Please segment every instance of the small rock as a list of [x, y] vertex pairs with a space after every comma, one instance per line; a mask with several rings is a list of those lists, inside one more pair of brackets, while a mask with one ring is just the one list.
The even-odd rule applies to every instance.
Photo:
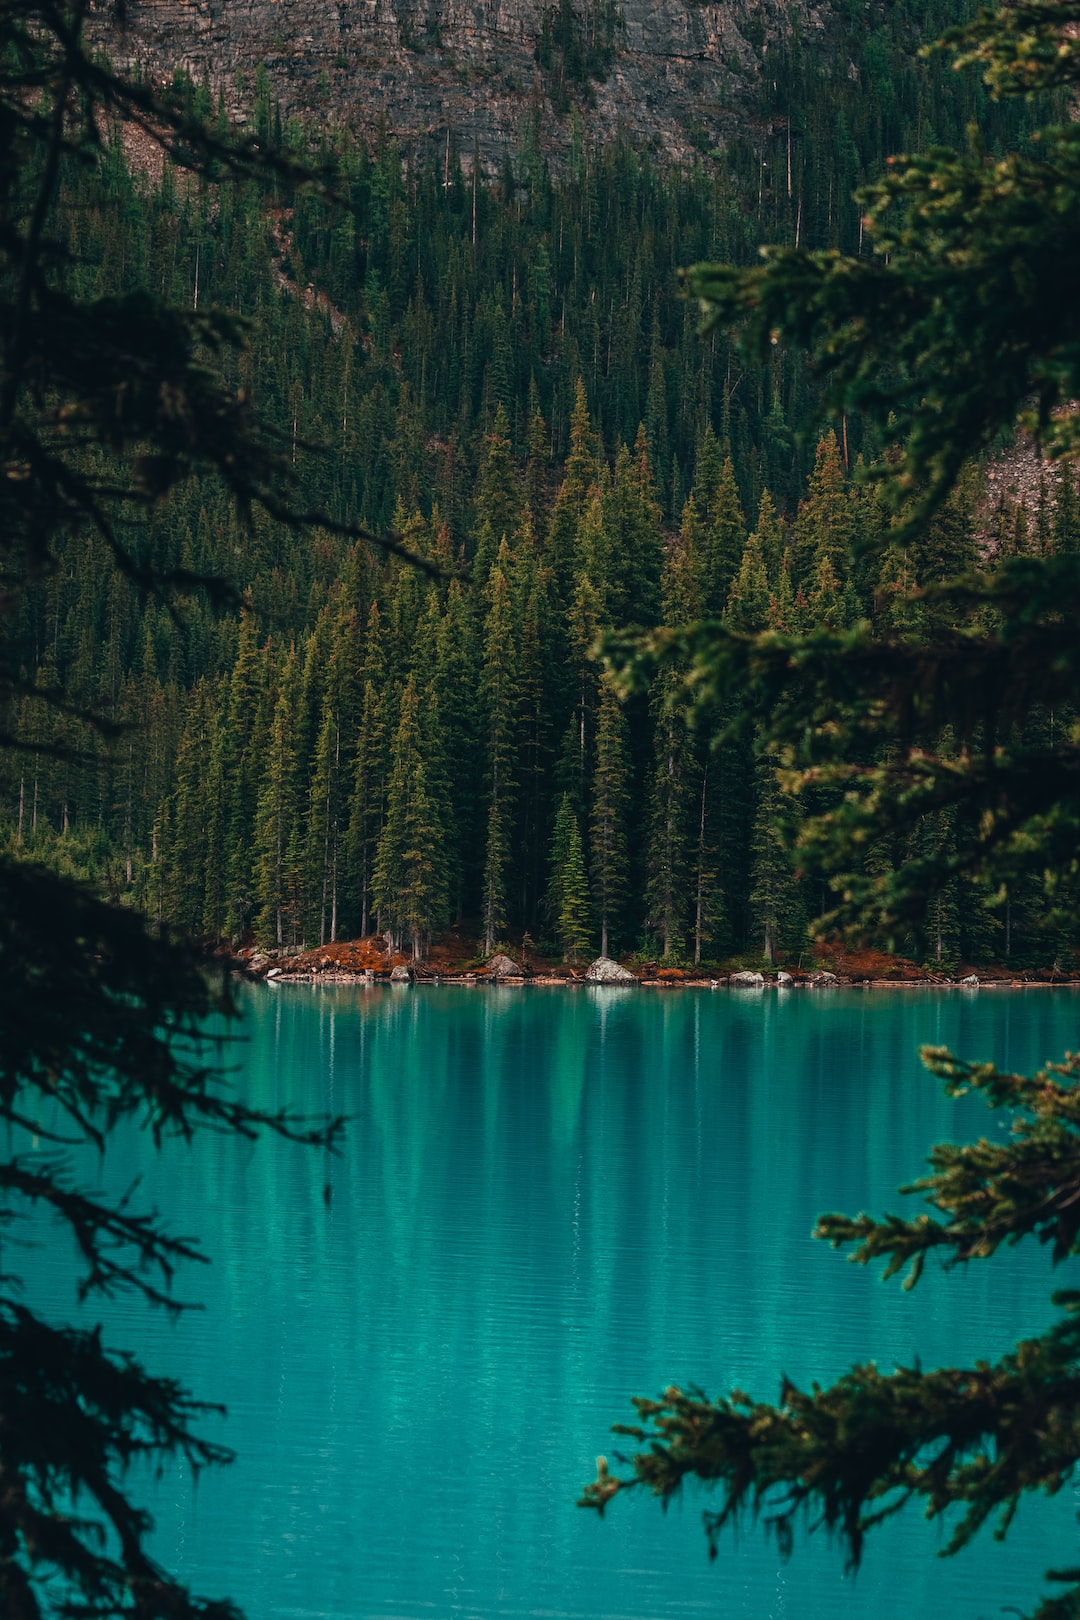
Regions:
[[393, 967], [390, 973], [390, 982], [405, 983], [411, 982], [411, 977], [410, 970], [405, 965], [398, 965]]
[[762, 973], [751, 971], [740, 971], [730, 975], [729, 986], [739, 988], [763, 988], [765, 981]]
[[785, 971], [778, 972], [776, 982], [778, 987], [792, 987], [794, 983], [793, 975]]
[[980, 986], [980, 980], [976, 974], [973, 973], [962, 978], [959, 982], [961, 985], [974, 988]]
[[600, 957], [593, 962], [586, 971], [585, 978], [588, 983], [618, 983], [635, 982], [635, 976], [627, 969], [612, 959], [605, 957]]
[[282, 971], [279, 967], [275, 966], [267, 970], [265, 977], [268, 982], [272, 981], [280, 976]]
[[837, 987], [840, 983], [839, 978], [831, 972], [823, 970], [816, 970], [807, 974], [807, 983], [814, 987], [821, 988]]
[[492, 957], [488, 964], [488, 974], [490, 978], [497, 980], [520, 975], [522, 970], [513, 960], [504, 954], [499, 953]]

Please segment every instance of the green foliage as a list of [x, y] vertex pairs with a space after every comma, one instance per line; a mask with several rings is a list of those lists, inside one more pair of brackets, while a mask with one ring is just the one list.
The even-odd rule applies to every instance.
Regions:
[[[205, 1130], [252, 1139], [266, 1129], [329, 1147], [338, 1128], [250, 1108], [231, 1096], [218, 1071], [222, 1045], [206, 1032], [236, 1011], [228, 981], [165, 927], [95, 895], [71, 874], [90, 869], [114, 891], [137, 884], [148, 844], [154, 852], [151, 895], [194, 929], [203, 926], [206, 861], [224, 858], [225, 816], [259, 817], [264, 911], [283, 909], [274, 863], [276, 803], [294, 780], [276, 709], [264, 722], [278, 751], [257, 801], [237, 764], [263, 699], [254, 643], [229, 623], [229, 662], [208, 656], [214, 604], [237, 606], [239, 593], [210, 568], [184, 499], [194, 488], [232, 528], [253, 512], [310, 533], [317, 514], [340, 542], [361, 532], [349, 519], [298, 499], [298, 478], [242, 382], [244, 323], [237, 314], [199, 311], [187, 292], [171, 302], [176, 227], [139, 232], [122, 206], [108, 241], [89, 241], [71, 201], [73, 185], [131, 199], [130, 182], [104, 138], [115, 125], [139, 127], [189, 170], [195, 210], [210, 209], [210, 173], [229, 174], [247, 190], [299, 182], [301, 165], [215, 131], [187, 98], [117, 76], [84, 46], [82, 3], [12, 3], [0, 13], [0, 728], [5, 786], [18, 782], [18, 811], [0, 857], [0, 1107], [6, 1139], [0, 1181], [6, 1235], [30, 1214], [58, 1219], [79, 1256], [82, 1299], [128, 1295], [175, 1312], [175, 1270], [201, 1254], [129, 1193], [114, 1201], [86, 1191], [72, 1172], [71, 1149], [106, 1159], [118, 1125], [145, 1130], [156, 1145]], [[207, 1408], [93, 1331], [46, 1322], [27, 1304], [9, 1247], [0, 1289], [0, 1399], [4, 1484], [0, 1506], [0, 1609], [9, 1614], [143, 1615], [148, 1620], [236, 1620], [231, 1602], [198, 1596], [150, 1554], [151, 1518], [132, 1495], [132, 1472], [184, 1463], [196, 1472], [229, 1456], [195, 1431]], [[179, 596], [202, 589], [201, 666], [190, 670], [173, 629]], [[104, 825], [124, 827], [125, 859], [114, 870]], [[230, 740], [220, 730], [221, 683], [240, 719]], [[183, 515], [164, 544], [157, 517], [172, 498]], [[88, 612], [69, 620], [67, 587]], [[142, 721], [153, 739], [136, 745], [131, 724]], [[161, 193], [177, 206], [170, 167]], [[238, 788], [234, 804], [222, 790], [228, 776]]]
[[376, 905], [385, 922], [391, 951], [399, 951], [407, 938], [415, 961], [421, 960], [433, 930], [444, 922], [447, 898], [445, 838], [436, 797], [429, 787], [422, 749], [416, 686], [411, 675], [401, 695], [400, 717], [392, 749], [385, 822], [378, 843], [373, 878]]
[[[701, 266], [691, 276], [713, 325], [741, 322], [746, 343], [766, 357], [777, 338], [805, 346], [829, 379], [834, 412], [865, 411], [894, 442], [867, 472], [879, 500], [851, 504], [834, 436], [822, 441], [808, 496], [793, 525], [795, 594], [770, 572], [764, 546], [752, 536], [722, 624], [710, 619], [608, 645], [622, 661], [625, 687], [645, 670], [719, 723], [722, 755], [756, 734], [760, 771], [803, 810], [784, 817], [761, 782], [751, 902], [769, 938], [783, 900], [781, 854], [832, 896], [821, 926], [917, 942], [932, 961], [949, 965], [972, 940], [988, 938], [990, 912], [1041, 903], [1046, 942], [1074, 916], [1080, 834], [1077, 807], [1080, 689], [1075, 631], [1080, 581], [1072, 545], [1078, 368], [1077, 305], [1065, 273], [1080, 212], [1080, 144], [1071, 125], [1044, 128], [1032, 153], [991, 160], [973, 135], [964, 153], [938, 147], [902, 161], [863, 195], [875, 257], [776, 248], [761, 267]], [[601, 1462], [583, 1504], [602, 1510], [620, 1492], [642, 1486], [666, 1503], [693, 1477], [717, 1492], [721, 1505], [704, 1517], [712, 1553], [724, 1527], [761, 1515], [788, 1556], [799, 1518], [834, 1533], [857, 1568], [867, 1533], [913, 1498], [952, 1527], [944, 1554], [963, 1548], [988, 1521], [1004, 1537], [1025, 1494], [1061, 1491], [1080, 1465], [1080, 1292], [1058, 1292], [1059, 1320], [996, 1362], [925, 1371], [860, 1365], [830, 1386], [805, 1392], [785, 1380], [775, 1407], [736, 1390], [718, 1401], [671, 1386], [658, 1400], [637, 1400], [639, 1424], [618, 1427], [640, 1444], [622, 1476]], [[933, 1210], [913, 1218], [824, 1215], [815, 1234], [915, 1286], [930, 1253], [954, 1266], [993, 1256], [1001, 1246], [1036, 1236], [1060, 1264], [1080, 1254], [1080, 1066], [1074, 1058], [1027, 1078], [928, 1048], [922, 1058], [953, 1096], [972, 1091], [1013, 1114], [1012, 1140], [935, 1147], [929, 1174], [904, 1191], [924, 1194]], [[1075, 32], [1080, 6], [1022, 0], [951, 35], [952, 49], [982, 64], [994, 92], [1030, 91], [1080, 82]], [[1062, 462], [1058, 546], [1046, 510], [1037, 511], [1034, 546], [1027, 523], [1000, 509], [994, 554], [980, 558], [975, 543], [973, 458], [1019, 425]], [[1036, 1620], [1064, 1620], [1080, 1613], [1080, 1567], [1048, 1572], [1065, 1590], [1038, 1605]], [[867, 548], [877, 553], [879, 591], [869, 598]], [[864, 548], [846, 562], [839, 542]]]
[[630, 797], [629, 732], [622, 709], [611, 688], [605, 685], [601, 691], [596, 740], [596, 765], [593, 779], [590, 824], [591, 877], [595, 907], [600, 929], [600, 955], [609, 956], [610, 934], [617, 933], [627, 911], [629, 865], [626, 828]]
[[590, 945], [588, 884], [582, 836], [570, 795], [564, 793], [559, 805], [552, 836], [547, 903], [555, 934], [564, 961], [577, 962]]

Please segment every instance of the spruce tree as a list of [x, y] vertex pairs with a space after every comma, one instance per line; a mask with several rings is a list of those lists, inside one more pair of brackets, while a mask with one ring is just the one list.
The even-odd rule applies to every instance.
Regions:
[[484, 864], [482, 876], [481, 909], [485, 951], [490, 954], [506, 925], [511, 881], [510, 866], [516, 759], [515, 738], [516, 680], [515, 635], [508, 578], [509, 550], [504, 542], [488, 583], [481, 680], [486, 768], [487, 809]]
[[523, 491], [512, 460], [508, 419], [505, 406], [499, 403], [491, 430], [486, 437], [480, 464], [475, 505], [475, 526], [477, 531], [487, 525], [496, 549], [503, 539], [511, 540], [521, 521], [523, 506]]
[[[709, 464], [710, 482], [704, 493], [695, 485], [695, 492], [700, 503], [704, 533], [702, 548], [703, 608], [706, 614], [717, 618], [723, 613], [734, 577], [740, 565], [746, 538], [746, 527], [740, 503], [733, 462], [729, 452], [723, 459], [716, 482], [712, 482], [712, 468]], [[708, 453], [710, 428], [698, 458]], [[761, 532], [762, 523], [760, 514], [757, 531]]]
[[[679, 955], [684, 945], [690, 908], [692, 859], [698, 766], [681, 697], [681, 674], [674, 669], [666, 671], [654, 682], [650, 702], [654, 731], [654, 762], [649, 785], [646, 898], [646, 925], [660, 937], [664, 957]], [[663, 614], [673, 624], [690, 623], [701, 614], [700, 560], [696, 552], [697, 520], [685, 525], [664, 566]]]
[[589, 945], [588, 918], [589, 906], [588, 885], [580, 827], [570, 795], [564, 793], [560, 799], [552, 831], [545, 909], [564, 961], [577, 960]]
[[752, 926], [764, 957], [773, 966], [781, 953], [796, 950], [806, 939], [806, 913], [792, 869], [791, 857], [781, 832], [782, 816], [791, 809], [784, 805], [777, 778], [780, 761], [760, 739], [755, 774], [755, 807], [751, 846], [752, 863], [749, 898]]
[[296, 750], [294, 742], [301, 673], [294, 648], [290, 648], [281, 670], [258, 792], [254, 838], [254, 858], [259, 909], [255, 923], [258, 940], [263, 946], [280, 948], [291, 940], [296, 917], [291, 903], [295, 893], [292, 880], [295, 852], [289, 844], [299, 814]]
[[[559, 887], [561, 902], [557, 922], [557, 938], [562, 950], [564, 962], [577, 963], [590, 948], [589, 914], [589, 894], [583, 842], [577, 818], [570, 809], [570, 820], [566, 831], [564, 863], [559, 878]], [[565, 795], [560, 810], [565, 806], [569, 810], [569, 800]]]
[[478, 729], [479, 646], [472, 617], [460, 582], [455, 579], [449, 585], [445, 611], [439, 627], [433, 683], [441, 695], [440, 719], [446, 775], [446, 792], [449, 811], [445, 826], [449, 850], [450, 910], [455, 920], [463, 917], [468, 897], [475, 897], [479, 889], [480, 808], [483, 771]]
[[561, 600], [566, 604], [571, 599], [575, 574], [578, 566], [576, 540], [582, 511], [597, 481], [597, 451], [584, 382], [579, 376], [575, 390], [575, 402], [571, 419], [570, 451], [564, 467], [563, 478], [552, 512], [545, 541], [544, 560], [551, 571]]
[[386, 721], [386, 669], [379, 605], [373, 602], [368, 616], [360, 675], [362, 686], [359, 723], [355, 747], [352, 790], [350, 797], [347, 849], [352, 908], [362, 936], [369, 934], [373, 920], [372, 887], [376, 851], [383, 824], [388, 768], [388, 729]]
[[412, 675], [402, 691], [399, 720], [392, 745], [385, 822], [378, 841], [373, 876], [374, 901], [384, 922], [391, 952], [399, 952], [407, 941], [415, 962], [422, 961], [434, 929], [444, 921], [447, 895], [444, 835], [436, 801], [429, 788], [428, 775], [422, 751], [417, 689]]
[[606, 685], [601, 688], [596, 737], [595, 764], [591, 787], [590, 826], [590, 870], [594, 905], [600, 931], [600, 955], [610, 955], [610, 936], [617, 936], [625, 913], [629, 875], [627, 820], [630, 802], [629, 736], [625, 716], [613, 691]]
[[819, 442], [806, 498], [800, 503], [792, 534], [793, 559], [796, 584], [807, 592], [812, 588], [813, 576], [819, 557], [826, 553], [835, 564], [848, 555], [853, 535], [853, 506], [847, 490], [843, 463], [836, 433], [830, 430]]

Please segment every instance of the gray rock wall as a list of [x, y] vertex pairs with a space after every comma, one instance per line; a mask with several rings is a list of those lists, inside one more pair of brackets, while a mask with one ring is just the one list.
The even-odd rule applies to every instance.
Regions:
[[[450, 146], [468, 162], [477, 147], [489, 170], [520, 145], [530, 115], [537, 115], [544, 146], [556, 157], [567, 148], [571, 119], [535, 57], [550, 0], [140, 0], [127, 0], [128, 26], [121, 32], [112, 23], [112, 0], [95, 0], [94, 28], [116, 61], [168, 76], [179, 66], [224, 95], [229, 114], [242, 119], [250, 104], [255, 71], [264, 64], [286, 115], [296, 112], [342, 115], [360, 131], [373, 134], [381, 123], [409, 149]], [[695, 145], [720, 145], [741, 119], [745, 95], [759, 68], [756, 45], [788, 30], [790, 12], [798, 11], [806, 35], [823, 28], [830, 0], [717, 0], [622, 0], [623, 23], [614, 36], [615, 53], [602, 80], [570, 87], [596, 140], [621, 131], [671, 157], [686, 157]], [[583, 27], [594, 0], [573, 0]]]

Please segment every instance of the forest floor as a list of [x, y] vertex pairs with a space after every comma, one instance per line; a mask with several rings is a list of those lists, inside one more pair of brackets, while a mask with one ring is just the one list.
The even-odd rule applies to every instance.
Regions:
[[[499, 945], [495, 956], [485, 957], [481, 938], [465, 924], [439, 934], [421, 963], [414, 963], [410, 954], [388, 952], [384, 934], [314, 946], [262, 951], [250, 944], [236, 952], [236, 964], [246, 975], [290, 981], [334, 983], [389, 979], [396, 969], [396, 977], [431, 983], [573, 984], [586, 982], [587, 960], [571, 964], [539, 952], [527, 937], [516, 946]], [[870, 949], [848, 949], [834, 943], [818, 946], [793, 961], [781, 961], [770, 967], [745, 955], [720, 962], [678, 965], [632, 956], [621, 961], [636, 981], [644, 985], [715, 987], [729, 982], [737, 973], [760, 972], [766, 984], [785, 973], [793, 984], [822, 988], [850, 985], [915, 988], [977, 983], [981, 986], [1048, 986], [1080, 983], [1080, 966], [1073, 962], [1060, 966], [1018, 970], [1003, 964], [973, 966], [963, 962], [949, 968], [921, 965], [904, 957]]]

